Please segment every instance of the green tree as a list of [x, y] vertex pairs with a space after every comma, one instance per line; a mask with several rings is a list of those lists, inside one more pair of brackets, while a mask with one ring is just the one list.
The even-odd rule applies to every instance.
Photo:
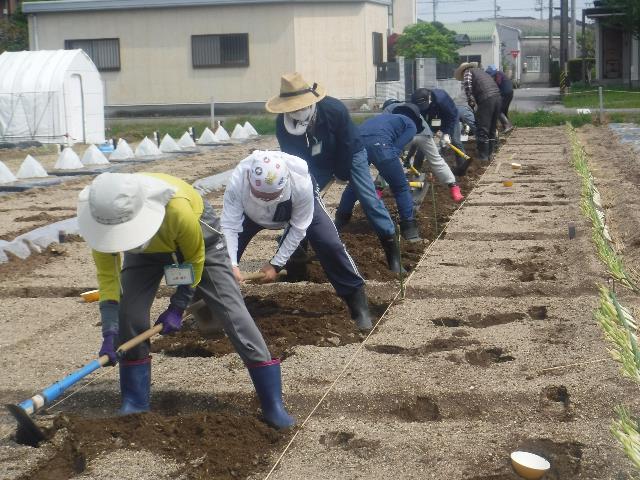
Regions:
[[590, 28], [585, 29], [585, 34], [583, 37], [582, 33], [578, 33], [576, 37], [577, 42], [578, 46], [578, 56], [582, 57], [582, 53], [584, 50], [584, 56], [587, 58], [595, 58], [595, 37], [594, 30]]
[[624, 14], [610, 18], [610, 22], [621, 25], [628, 31], [632, 32], [636, 38], [640, 38], [640, 0], [605, 0], [605, 6], [619, 10]]
[[430, 23], [420, 23], [408, 26], [404, 29], [403, 33], [398, 39], [395, 45], [396, 54], [410, 59], [421, 58], [436, 58], [438, 63], [456, 63], [458, 58], [456, 51], [459, 48], [455, 41], [455, 32], [447, 29], [439, 22], [434, 22]]

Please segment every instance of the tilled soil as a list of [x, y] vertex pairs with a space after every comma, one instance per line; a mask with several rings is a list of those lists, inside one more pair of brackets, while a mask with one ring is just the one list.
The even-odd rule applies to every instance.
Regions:
[[[363, 346], [345, 307], [327, 284], [308, 283], [243, 286], [249, 306], [274, 353], [285, 357], [282, 367], [285, 403], [300, 422], [313, 412], [271, 478], [422, 478], [480, 480], [516, 479], [509, 463], [509, 452], [520, 448], [545, 456], [553, 465], [546, 479], [628, 479], [632, 469], [608, 432], [614, 406], [624, 402], [639, 412], [636, 387], [620, 377], [617, 365], [609, 359], [599, 327], [590, 319], [597, 297], [596, 282], [607, 279], [590, 243], [589, 227], [579, 213], [579, 180], [569, 165], [569, 145], [563, 128], [516, 130], [460, 210], [449, 200], [447, 188], [436, 187], [436, 230], [429, 193], [418, 216], [424, 243], [403, 246], [403, 261], [410, 271], [405, 300], [395, 302]], [[152, 413], [128, 417], [113, 417], [118, 403], [116, 369], [108, 369], [51, 412], [57, 434], [38, 449], [19, 446], [6, 439], [0, 441], [0, 463], [12, 478], [66, 478], [78, 471], [79, 478], [261, 478], [281, 453], [290, 433], [278, 434], [261, 424], [247, 374], [225, 338], [202, 338], [187, 328], [177, 336], [155, 340]], [[48, 384], [95, 355], [99, 338], [96, 305], [75, 305], [70, 298], [51, 298], [54, 293], [74, 292], [83, 285], [92, 285], [93, 267], [82, 243], [71, 243], [45, 264], [12, 261], [11, 285], [3, 285], [4, 304], [0, 323], [6, 325], [0, 357], [3, 378], [0, 399], [11, 403], [32, 394], [34, 386]], [[398, 291], [397, 279], [386, 271], [382, 251], [358, 209], [343, 238], [365, 278], [376, 316]], [[0, 218], [3, 233], [16, 230], [13, 218], [46, 212], [46, 199], [35, 192], [25, 197], [11, 196]], [[275, 234], [268, 233], [252, 242], [245, 256], [249, 271], [272, 256]], [[51, 206], [72, 208], [79, 185], [69, 184], [50, 195]], [[181, 159], [180, 171], [191, 180], [201, 172], [204, 157]], [[21, 197], [31, 204], [32, 211], [12, 213], [8, 224], [2, 221]], [[329, 210], [336, 207], [341, 189], [334, 185], [325, 198]], [[462, 185], [465, 196], [482, 169], [474, 166]], [[151, 312], [156, 316], [166, 305], [168, 292], [163, 289]], [[324, 282], [313, 261], [309, 280]], [[430, 245], [447, 218], [451, 220], [444, 235]], [[14, 429], [6, 417], [0, 416], [2, 433]], [[219, 208], [221, 191], [207, 196]], [[577, 235], [569, 240], [567, 225], [574, 225]], [[5, 297], [12, 291], [26, 293], [19, 298]], [[524, 165], [519, 171], [511, 170], [511, 161]], [[393, 198], [386, 196], [387, 205], [394, 211]], [[503, 187], [504, 179], [513, 180], [513, 187]], [[418, 266], [425, 245], [430, 249]], [[47, 301], [34, 295], [47, 292]], [[20, 327], [28, 323], [34, 334]], [[44, 424], [52, 417], [37, 418]]]

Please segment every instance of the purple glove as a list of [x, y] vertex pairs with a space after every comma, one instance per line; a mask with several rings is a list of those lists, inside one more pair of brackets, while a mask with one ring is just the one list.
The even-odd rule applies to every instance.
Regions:
[[108, 331], [103, 334], [103, 341], [98, 356], [108, 355], [110, 361], [109, 365], [115, 365], [117, 362], [116, 350], [115, 346], [117, 342], [118, 333], [114, 331]]
[[179, 331], [181, 329], [182, 321], [182, 317], [184, 310], [175, 306], [170, 304], [166, 311], [161, 314], [155, 324], [156, 325], [160, 323], [164, 326], [163, 327], [160, 333], [164, 335]]

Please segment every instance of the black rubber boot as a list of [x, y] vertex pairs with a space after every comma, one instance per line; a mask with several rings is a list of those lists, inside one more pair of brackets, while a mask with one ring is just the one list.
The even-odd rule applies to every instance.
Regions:
[[490, 141], [478, 141], [477, 144], [478, 160], [483, 163], [489, 163], [490, 159]]
[[507, 134], [511, 132], [514, 128], [513, 124], [512, 124], [507, 116], [503, 113], [501, 113], [499, 117], [499, 119], [503, 127], [503, 134]]
[[404, 269], [401, 264], [401, 260], [398, 246], [395, 235], [384, 237], [380, 237], [380, 241], [382, 246], [385, 253], [386, 258], [389, 270], [395, 273], [407, 273]]
[[355, 322], [359, 330], [363, 331], [367, 331], [371, 330], [372, 326], [371, 316], [364, 285], [350, 294], [342, 297], [345, 301], [349, 309], [351, 317]]
[[419, 231], [417, 223], [415, 219], [408, 219], [404, 220], [400, 220], [400, 231], [403, 238], [407, 241], [413, 243], [418, 242], [422, 240], [419, 234]]
[[352, 215], [352, 213], [347, 213], [347, 214], [336, 211], [335, 220], [334, 218], [334, 223], [338, 232], [340, 232], [344, 226], [348, 224], [351, 219]]

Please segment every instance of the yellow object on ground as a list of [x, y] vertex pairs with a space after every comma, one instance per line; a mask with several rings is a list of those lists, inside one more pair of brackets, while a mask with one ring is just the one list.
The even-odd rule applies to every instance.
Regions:
[[99, 290], [97, 289], [95, 290], [91, 290], [80, 294], [86, 303], [94, 302], [99, 300], [100, 298]]
[[513, 181], [511, 180], [504, 180], [503, 182], [503, 186], [508, 187], [512, 187], [513, 185]]

